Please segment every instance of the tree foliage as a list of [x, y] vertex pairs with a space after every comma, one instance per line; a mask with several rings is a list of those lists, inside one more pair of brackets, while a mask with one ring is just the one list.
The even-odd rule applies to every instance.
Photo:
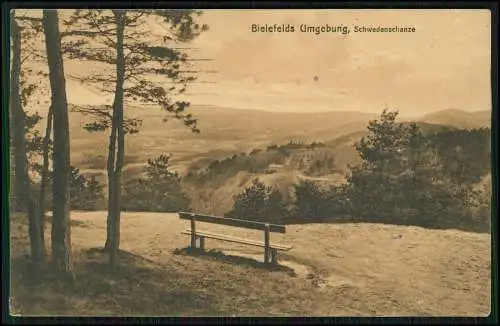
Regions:
[[184, 211], [189, 209], [190, 201], [182, 189], [180, 176], [175, 172], [170, 171], [169, 167], [170, 156], [164, 154], [148, 160], [144, 176], [131, 180], [123, 185], [123, 209], [126, 211], [142, 211], [171, 212]]
[[[207, 25], [199, 25], [195, 19], [202, 13], [195, 10], [125, 10], [123, 44], [125, 67], [124, 78], [125, 84], [123, 89], [125, 98], [141, 104], [150, 104], [158, 106], [167, 113], [166, 119], [173, 117], [180, 120], [195, 132], [199, 131], [196, 126], [196, 119], [186, 111], [189, 106], [188, 102], [175, 100], [175, 96], [184, 93], [189, 83], [195, 80], [197, 71], [193, 66], [194, 59], [189, 57], [189, 48], [177, 46], [181, 43], [187, 43], [207, 29]], [[84, 76], [69, 76], [95, 87], [105, 93], [114, 93], [117, 80], [114, 67], [116, 63], [116, 17], [111, 10], [89, 9], [80, 9], [64, 22], [68, 29], [65, 33], [64, 52], [72, 59], [95, 61], [104, 64], [104, 68]], [[111, 106], [77, 108], [80, 112], [89, 116], [92, 120], [84, 127], [90, 131], [104, 131], [111, 127]], [[139, 117], [124, 117], [124, 128], [128, 134], [137, 132], [142, 122]], [[157, 28], [161, 29], [161, 33], [155, 32]]]
[[104, 187], [93, 177], [88, 178], [81, 174], [79, 169], [72, 167], [71, 170], [70, 192], [71, 196], [71, 208], [79, 210], [100, 210], [104, 208], [103, 205], [105, 199], [104, 192]]
[[251, 186], [247, 187], [243, 192], [234, 196], [234, 205], [232, 210], [226, 214], [229, 217], [261, 221], [274, 222], [288, 215], [286, 207], [281, 194], [278, 190], [268, 186], [257, 178], [254, 178], [252, 182]]
[[463, 184], [473, 184], [479, 182], [483, 176], [490, 172], [491, 168], [491, 144], [490, 140], [491, 136], [490, 129], [486, 128], [468, 130], [464, 129], [456, 130], [449, 130], [436, 133], [430, 136], [431, 145], [440, 157], [443, 167], [443, 172], [456, 183]]
[[[97, 210], [101, 210], [105, 209], [105, 197], [104, 186], [99, 182], [98, 182], [94, 176], [88, 177], [81, 173], [79, 169], [71, 165], [70, 187], [71, 205], [71, 209], [90, 211]], [[47, 187], [46, 191], [47, 195], [45, 199], [45, 206], [47, 210], [52, 210], [52, 203], [53, 199], [52, 194], [53, 189], [52, 184], [53, 176], [51, 170], [49, 170]], [[39, 192], [41, 186], [40, 182], [33, 182], [31, 188], [33, 193]], [[14, 209], [11, 205], [11, 211], [24, 211], [23, 206], [18, 204]]]
[[[478, 191], [473, 189], [471, 181], [476, 180], [485, 173], [485, 169], [477, 173], [469, 166], [474, 160], [466, 159], [461, 160], [455, 155], [450, 155], [449, 148], [455, 154], [455, 147], [449, 139], [457, 131], [447, 131], [426, 137], [415, 124], [396, 123], [397, 112], [384, 111], [379, 120], [370, 121], [368, 128], [369, 135], [356, 144], [356, 148], [362, 160], [362, 164], [351, 169], [346, 194], [350, 201], [350, 209], [356, 217], [368, 221], [403, 224], [414, 224], [429, 227], [469, 227], [473, 219], [472, 209], [477, 205]], [[473, 135], [470, 140], [478, 141], [480, 137], [476, 137], [476, 132], [463, 131]], [[482, 143], [487, 143], [483, 136]], [[478, 146], [484, 149], [484, 144]]]
[[[177, 11], [156, 9], [144, 10], [108, 10], [93, 9], [89, 10], [78, 10], [64, 23], [69, 27], [65, 34], [67, 38], [64, 49], [71, 58], [94, 61], [105, 66], [96, 73], [72, 77], [83, 82], [91, 83], [103, 93], [114, 92], [114, 101], [112, 106], [95, 107], [90, 110], [80, 109], [80, 112], [91, 116], [93, 120], [84, 127], [91, 131], [103, 131], [111, 128], [107, 162], [108, 182], [108, 208], [106, 249], [110, 251], [110, 264], [117, 267], [117, 262], [120, 234], [120, 214], [122, 207], [121, 188], [121, 173], [124, 161], [125, 143], [125, 134], [138, 132], [141, 119], [126, 117], [125, 105], [127, 100], [142, 104], [151, 104], [159, 107], [165, 111], [169, 117], [173, 117], [181, 121], [194, 132], [199, 132], [196, 126], [196, 121], [190, 113], [185, 113], [190, 104], [186, 101], [176, 100], [176, 96], [185, 92], [188, 83], [194, 81], [197, 71], [192, 69], [189, 57], [185, 48], [178, 47], [178, 43], [187, 43], [207, 28], [196, 23], [195, 16], [202, 14], [194, 10], [183, 10]], [[155, 26], [162, 30], [158, 35]]]
[[345, 204], [344, 187], [335, 185], [329, 186], [322, 186], [317, 181], [309, 180], [302, 180], [294, 185], [295, 200], [294, 205], [293, 216], [302, 219], [311, 219], [313, 220], [329, 218], [339, 214], [345, 214]]

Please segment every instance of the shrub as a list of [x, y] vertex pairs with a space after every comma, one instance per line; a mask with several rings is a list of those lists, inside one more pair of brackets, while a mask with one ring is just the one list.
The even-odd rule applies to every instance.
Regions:
[[177, 173], [169, 170], [169, 162], [170, 156], [162, 154], [158, 157], [148, 160], [145, 175], [139, 178], [133, 179], [126, 183], [123, 188], [122, 201], [123, 199], [122, 209], [126, 211], [143, 211], [166, 212], [176, 212], [184, 210], [189, 210], [190, 200], [183, 191], [181, 185], [181, 179]]
[[[473, 189], [472, 183], [478, 180], [487, 169], [476, 169], [474, 159], [470, 158], [460, 150], [454, 151], [458, 148], [465, 148], [462, 143], [472, 148], [471, 142], [484, 134], [471, 132], [451, 133], [447, 131], [442, 136], [438, 134], [430, 135], [423, 134], [416, 124], [396, 123], [397, 112], [384, 111], [380, 120], [371, 121], [368, 127], [369, 135], [356, 144], [356, 148], [362, 160], [360, 165], [351, 169], [351, 173], [346, 190], [346, 195], [350, 202], [351, 211], [358, 219], [366, 221], [411, 225], [436, 228], [464, 228], [469, 229], [478, 224], [473, 215], [474, 210], [479, 204], [479, 193]], [[480, 153], [486, 152], [481, 148]]]
[[287, 210], [281, 194], [278, 190], [266, 185], [257, 178], [252, 181], [252, 186], [246, 188], [242, 193], [234, 196], [234, 204], [232, 210], [225, 215], [228, 217], [237, 218], [260, 221], [276, 222], [287, 215]]
[[[71, 198], [71, 209], [82, 210], [101, 210], [106, 208], [106, 200], [104, 190], [104, 186], [97, 181], [94, 176], [88, 178], [81, 174], [79, 169], [71, 166], [70, 194]], [[47, 210], [52, 210], [52, 176], [49, 170], [49, 179], [46, 190], [45, 206]], [[14, 192], [11, 192], [11, 211], [25, 211], [25, 209], [21, 202], [14, 196]], [[37, 197], [35, 197], [38, 201], [40, 190], [40, 183], [33, 183], [31, 186], [31, 192]]]
[[80, 173], [79, 169], [72, 167], [70, 188], [71, 202], [71, 208], [79, 210], [97, 210], [104, 209], [105, 205], [104, 187], [93, 177], [87, 178]]
[[343, 186], [339, 186], [321, 187], [318, 182], [309, 180], [303, 180], [294, 185], [295, 194], [294, 213], [293, 215], [298, 218], [313, 219], [317, 219], [330, 218], [340, 214], [345, 214], [346, 210], [344, 190]]

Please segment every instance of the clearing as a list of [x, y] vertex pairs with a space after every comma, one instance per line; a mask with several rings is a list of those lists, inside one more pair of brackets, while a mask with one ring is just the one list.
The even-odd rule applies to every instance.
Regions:
[[[288, 225], [286, 234], [273, 234], [270, 239], [294, 246], [290, 252], [279, 256], [282, 267], [274, 270], [265, 269], [256, 260], [263, 261], [261, 250], [235, 244], [206, 240], [207, 254], [195, 255], [188, 253], [189, 238], [180, 234], [190, 223], [179, 219], [177, 214], [161, 213], [122, 213], [121, 258], [122, 266], [117, 274], [112, 274], [105, 269], [106, 256], [98, 249], [104, 244], [106, 229], [105, 212], [86, 212], [72, 211], [72, 240], [75, 264], [76, 285], [70, 289], [50, 280], [40, 285], [32, 284], [26, 260], [27, 246], [27, 220], [18, 214], [11, 217], [12, 282], [11, 301], [12, 313], [24, 315], [215, 316], [484, 316], [490, 313], [491, 292], [490, 283], [490, 235], [451, 230], [431, 230], [415, 227], [369, 224], [320, 224]], [[233, 232], [237, 236], [261, 239], [262, 232], [202, 223], [205, 230]]]

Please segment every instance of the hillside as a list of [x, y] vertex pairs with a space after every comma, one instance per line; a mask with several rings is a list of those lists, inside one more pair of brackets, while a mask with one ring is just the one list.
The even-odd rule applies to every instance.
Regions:
[[[181, 170], [186, 162], [204, 157], [213, 158], [219, 158], [230, 153], [237, 153], [267, 146], [272, 143], [282, 143], [292, 139], [298, 139], [306, 141], [327, 140], [352, 131], [363, 128], [374, 115], [354, 112], [302, 113], [279, 113], [251, 110], [236, 110], [208, 107], [194, 107], [189, 110], [199, 121], [198, 126], [202, 133], [196, 134], [192, 133], [178, 121], [163, 122], [164, 115], [158, 110], [153, 108], [145, 110], [134, 107], [127, 110], [129, 117], [136, 117], [144, 120], [140, 133], [132, 135], [127, 138], [126, 152], [129, 156], [128, 163], [144, 163], [146, 159], [162, 152], [168, 152], [173, 154], [172, 160]], [[89, 133], [82, 129], [82, 125], [89, 121], [88, 117], [73, 112], [70, 117], [72, 144], [72, 162], [84, 169], [93, 169], [97, 168], [93, 161], [97, 161], [101, 167], [105, 167], [105, 158], [101, 156], [106, 150], [107, 133]]]
[[[172, 162], [180, 172], [184, 172], [186, 165], [194, 159], [218, 159], [232, 154], [264, 147], [274, 143], [283, 143], [293, 139], [309, 142], [316, 141], [327, 141], [344, 136], [349, 137], [362, 135], [369, 120], [376, 118], [376, 115], [358, 112], [294, 113], [281, 113], [251, 110], [241, 110], [199, 106], [195, 106], [189, 110], [198, 120], [201, 134], [193, 134], [178, 121], [172, 120], [164, 122], [164, 114], [156, 108], [145, 108], [131, 107], [127, 108], [127, 116], [143, 119], [142, 127], [139, 133], [128, 136], [126, 146], [126, 162], [132, 170], [136, 164], [143, 164], [147, 159], [163, 152], [172, 153]], [[105, 167], [108, 136], [107, 133], [89, 133], [82, 128], [83, 124], [90, 121], [89, 117], [73, 112], [70, 116], [72, 151], [72, 163], [84, 170], [101, 170]], [[444, 125], [463, 124], [467, 122], [456, 118], [462, 122], [451, 121], [440, 123]], [[423, 118], [419, 120], [422, 126], [426, 123], [436, 124]]]
[[[363, 128], [343, 135], [325, 142], [328, 148], [332, 148], [336, 158], [336, 162], [339, 169], [345, 171], [349, 165], [355, 164], [359, 161], [359, 157], [354, 147], [355, 143], [363, 137], [367, 136], [368, 132], [365, 127]], [[429, 133], [446, 130], [454, 127], [451, 126], [418, 121], [416, 123], [423, 133]], [[411, 122], [406, 120], [405, 124], [409, 124]]]
[[[303, 179], [315, 180], [327, 184], [343, 183], [349, 166], [359, 163], [359, 156], [355, 149], [354, 144], [362, 137], [367, 135], [367, 131], [359, 130], [322, 143], [295, 143], [273, 144], [274, 148], [258, 148], [247, 154], [243, 153], [235, 153], [220, 160], [198, 159], [191, 163], [188, 168], [190, 172], [184, 180], [182, 185], [194, 202], [196, 211], [219, 215], [225, 213], [232, 207], [234, 195], [240, 193], [251, 184], [252, 179], [257, 177], [269, 185], [280, 190], [288, 203], [294, 194], [293, 185]], [[418, 122], [419, 127], [426, 133], [445, 130], [452, 127]]]
[[459, 109], [447, 109], [428, 114], [418, 119], [418, 121], [451, 126], [461, 129], [482, 128], [491, 126], [491, 111], [487, 110], [480, 111], [470, 112], [463, 111]]
[[[132, 106], [127, 108], [127, 116], [141, 119], [143, 121], [140, 133], [128, 136], [126, 146], [127, 164], [144, 163], [146, 159], [164, 152], [173, 153], [172, 161], [182, 171], [186, 163], [199, 158], [220, 158], [226, 155], [268, 146], [274, 143], [283, 143], [293, 139], [307, 142], [318, 141], [328, 141], [344, 135], [361, 135], [369, 120], [376, 118], [376, 115], [359, 112], [289, 113], [282, 113], [252, 110], [246, 110], [201, 106], [193, 106], [190, 111], [198, 120], [200, 134], [192, 133], [178, 121], [172, 120], [163, 122], [165, 116], [158, 108], [141, 108]], [[107, 149], [107, 133], [90, 133], [82, 129], [84, 123], [90, 121], [88, 116], [83, 116], [78, 113], [71, 113], [70, 118], [72, 145], [72, 163], [83, 169], [94, 169], [105, 166], [105, 159], [102, 155]], [[484, 121], [484, 110], [476, 114], [461, 111], [452, 114], [448, 111], [443, 111], [417, 119], [420, 125], [424, 127], [428, 124], [458, 127], [472, 123], [479, 127], [489, 127], [489, 122]]]
[[[287, 199], [293, 194], [293, 184], [301, 179], [310, 178], [327, 182], [342, 182], [348, 166], [358, 163], [359, 158], [353, 144], [367, 134], [366, 128], [367, 122], [377, 116], [356, 112], [296, 113], [281, 113], [251, 110], [240, 110], [211, 107], [194, 107], [190, 110], [199, 120], [200, 135], [193, 133], [176, 120], [164, 122], [162, 113], [153, 108], [145, 109], [130, 107], [127, 112], [129, 117], [139, 117], [144, 121], [139, 133], [128, 136], [126, 146], [124, 181], [129, 180], [142, 173], [146, 160], [162, 153], [172, 153], [171, 167], [182, 175], [194, 172], [194, 177], [184, 181], [183, 186], [192, 199], [197, 210], [214, 214], [223, 214], [231, 208], [233, 196], [249, 185], [255, 176], [279, 188]], [[96, 176], [101, 183], [106, 184], [107, 133], [89, 133], [82, 128], [83, 124], [90, 121], [89, 117], [73, 112], [70, 116], [72, 144], [72, 164], [78, 167], [84, 174]], [[308, 145], [314, 142], [321, 142], [324, 146], [316, 148], [304, 147], [287, 149], [285, 153], [279, 150], [265, 150], [270, 145], [283, 146], [291, 141]], [[424, 132], [432, 132], [455, 127], [419, 121], [417, 123]], [[334, 160], [333, 166], [312, 170], [311, 165], [317, 161], [323, 162], [327, 157]], [[277, 164], [285, 167], [277, 171], [267, 171], [270, 164]], [[209, 165], [224, 161], [210, 170]]]
[[357, 155], [352, 145], [341, 142], [336, 146], [330, 146], [320, 142], [306, 143], [288, 142], [284, 144], [274, 144], [265, 148], [254, 149], [249, 153], [234, 154], [223, 159], [210, 161], [203, 159], [195, 161], [189, 166], [189, 172], [183, 180], [183, 187], [192, 199], [196, 211], [204, 212], [219, 215], [228, 212], [233, 204], [233, 196], [241, 192], [252, 183], [253, 178], [258, 178], [274, 188], [279, 189], [286, 202], [292, 202], [294, 194], [294, 184], [303, 179], [322, 181], [328, 184], [344, 182], [348, 164], [356, 163]]
[[[342, 182], [348, 166], [359, 162], [359, 157], [354, 147], [355, 142], [367, 134], [366, 128], [368, 121], [378, 116], [370, 114], [357, 112], [283, 113], [202, 106], [195, 106], [189, 110], [199, 119], [200, 134], [193, 133], [176, 120], [163, 121], [164, 114], [156, 108], [142, 108], [131, 106], [127, 108], [127, 117], [141, 118], [143, 122], [139, 133], [127, 136], [124, 173], [124, 182], [136, 177], [143, 171], [146, 160], [162, 153], [172, 153], [171, 168], [184, 175], [194, 171], [195, 177], [183, 181], [183, 185], [197, 210], [208, 213], [223, 214], [231, 208], [233, 195], [239, 193], [248, 186], [253, 178], [257, 177], [278, 188], [289, 199], [293, 194], [293, 184], [301, 179], [308, 178], [329, 183]], [[82, 128], [91, 119], [74, 111], [70, 114], [71, 136], [71, 161], [83, 174], [96, 177], [103, 185], [107, 185], [106, 168], [108, 136], [106, 132], [89, 133]], [[416, 122], [424, 132], [432, 132], [454, 127], [453, 123], [469, 115], [457, 114], [455, 121], [448, 119], [449, 125], [421, 121], [432, 117], [423, 117]], [[306, 144], [321, 142], [325, 146], [314, 148], [306, 147], [286, 149], [286, 155], [278, 150], [266, 151], [269, 145], [283, 146], [291, 141]], [[310, 170], [315, 161], [323, 162], [326, 158], [333, 159], [333, 166]], [[282, 169], [268, 173], [269, 164], [283, 165]], [[210, 170], [209, 165], [217, 161], [225, 161], [217, 168]], [[77, 107], [71, 106], [72, 112]]]
[[[48, 282], [35, 290], [29, 285], [25, 263], [27, 226], [25, 220], [19, 217], [11, 219], [12, 287], [12, 313], [26, 315], [42, 315], [185, 316], [411, 316], [484, 316], [490, 313], [490, 236], [453, 230], [427, 230], [422, 228], [371, 224], [345, 224], [333, 225], [317, 224], [288, 226], [286, 234], [272, 235], [271, 240], [293, 245], [293, 250], [280, 256], [281, 269], [267, 271], [258, 262], [263, 260], [260, 249], [208, 240], [207, 248], [214, 251], [207, 255], [193, 256], [182, 250], [189, 244], [189, 238], [179, 233], [189, 225], [174, 214], [142, 213], [123, 213], [121, 243], [123, 265], [118, 274], [110, 275], [105, 268], [105, 256], [97, 249], [104, 244], [106, 225], [104, 212], [85, 213], [73, 211], [72, 243], [75, 260], [76, 286], [70, 291], [57, 284]], [[260, 232], [203, 224], [204, 229], [260, 239]]]

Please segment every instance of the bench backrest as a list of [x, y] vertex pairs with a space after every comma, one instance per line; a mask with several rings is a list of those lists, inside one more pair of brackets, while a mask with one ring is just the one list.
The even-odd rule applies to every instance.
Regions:
[[286, 233], [286, 227], [282, 225], [272, 224], [252, 221], [237, 219], [205, 215], [186, 212], [179, 212], [179, 218], [181, 219], [192, 220], [202, 222], [225, 225], [230, 226], [250, 229], [265, 230], [267, 225], [269, 226], [269, 232], [282, 233]]

